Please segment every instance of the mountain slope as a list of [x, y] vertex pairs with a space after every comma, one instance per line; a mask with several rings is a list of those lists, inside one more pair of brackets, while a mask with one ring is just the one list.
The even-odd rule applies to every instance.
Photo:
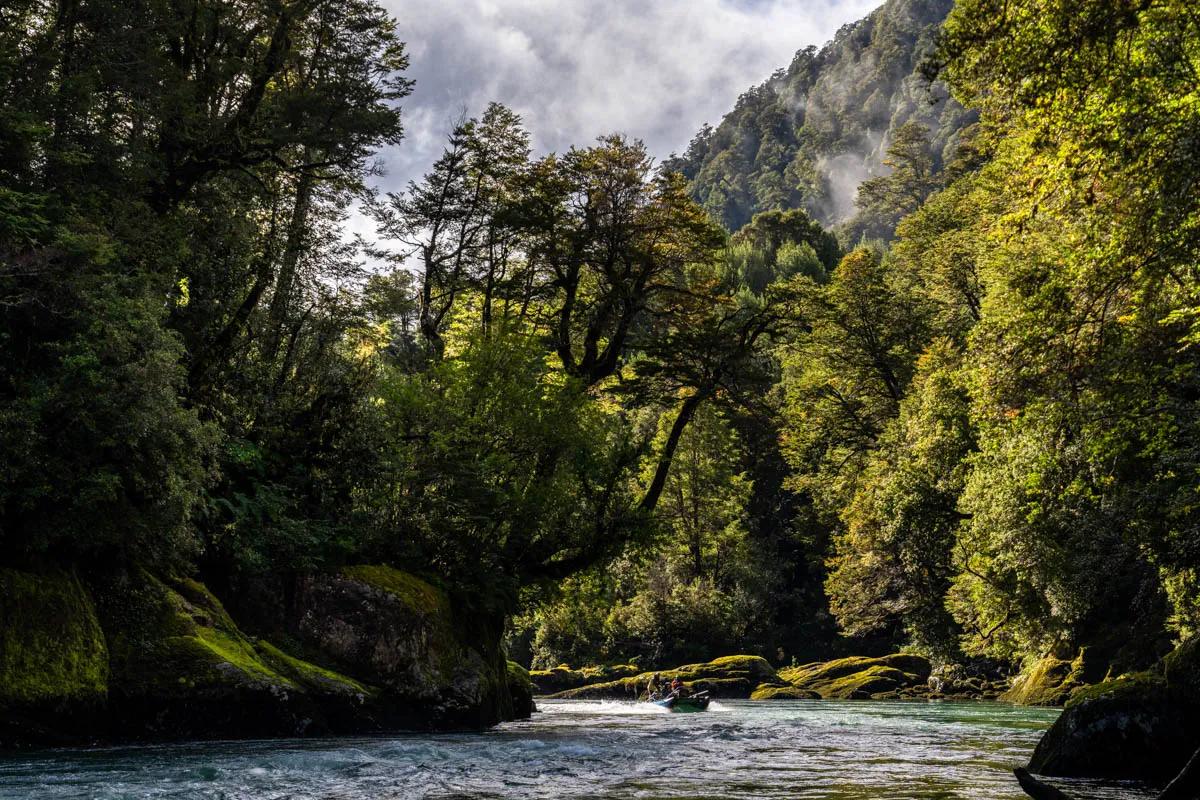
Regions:
[[842, 28], [824, 48], [809, 47], [797, 52], [790, 66], [743, 94], [717, 127], [705, 126], [693, 140], [684, 155], [670, 159], [666, 166], [682, 173], [690, 180], [694, 197], [731, 230], [738, 229], [760, 210], [801, 207], [827, 226], [844, 222], [853, 215], [856, 189], [863, 180], [888, 171], [882, 160], [895, 131], [909, 121], [927, 127], [935, 171], [940, 169], [957, 144], [959, 131], [975, 117], [952, 99], [941, 81], [930, 85], [917, 72], [954, 0], [889, 0], [868, 17]]

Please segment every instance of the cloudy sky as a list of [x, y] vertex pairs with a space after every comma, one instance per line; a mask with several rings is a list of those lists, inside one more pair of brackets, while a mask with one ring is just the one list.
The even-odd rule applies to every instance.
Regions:
[[412, 61], [408, 76], [416, 80], [415, 92], [404, 103], [406, 137], [399, 147], [383, 155], [388, 174], [380, 183], [392, 190], [421, 175], [440, 151], [446, 130], [463, 111], [477, 116], [491, 99], [503, 102], [523, 116], [539, 152], [565, 150], [570, 144], [587, 144], [600, 134], [617, 131], [643, 139], [658, 158], [683, 149], [702, 122], [716, 123], [740, 93], [789, 63], [796, 49], [828, 41], [840, 26], [862, 17], [883, 0], [383, 0], [396, 17]]

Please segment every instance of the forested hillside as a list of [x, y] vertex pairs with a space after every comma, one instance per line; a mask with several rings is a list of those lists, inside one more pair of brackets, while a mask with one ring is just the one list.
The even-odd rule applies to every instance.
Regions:
[[[21, 0], [0, 11], [0, 745], [115, 737], [236, 736], [489, 724], [529, 710], [526, 666], [628, 662], [650, 669], [739, 651], [786, 663], [910, 649], [901, 659], [1000, 678], [1025, 670], [1010, 700], [1061, 703], [1089, 684], [1122, 675], [1154, 707], [1200, 711], [1188, 646], [1154, 663], [1200, 629], [1200, 273], [1200, 17], [1190, 2], [891, 1], [819, 52], [807, 50], [662, 170], [638, 140], [611, 134], [560, 153], [534, 154], [522, 118], [498, 102], [455, 125], [425, 176], [391, 195], [371, 189], [378, 151], [402, 144], [406, 57], [397, 25], [374, 0], [59, 4]], [[365, 244], [342, 234], [350, 207], [364, 208], [377, 229]], [[939, 75], [930, 102], [920, 72]]]
[[730, 230], [737, 230], [762, 210], [802, 208], [825, 226], [845, 225], [844, 240], [855, 244], [864, 234], [871, 238], [888, 237], [900, 215], [918, 206], [924, 195], [909, 199], [907, 208], [889, 204], [877, 220], [851, 220], [857, 214], [856, 197], [860, 182], [890, 172], [885, 151], [896, 141], [908, 137], [928, 162], [926, 178], [934, 178], [954, 155], [961, 129], [975, 118], [953, 98], [943, 81], [930, 82], [920, 72], [921, 63], [931, 53], [938, 30], [953, 0], [889, 0], [864, 20], [842, 27], [832, 42], [819, 49], [811, 46], [797, 52], [791, 64], [741, 96], [732, 111], [715, 126], [702, 129], [681, 156], [670, 159], [667, 166], [687, 176], [695, 199]]

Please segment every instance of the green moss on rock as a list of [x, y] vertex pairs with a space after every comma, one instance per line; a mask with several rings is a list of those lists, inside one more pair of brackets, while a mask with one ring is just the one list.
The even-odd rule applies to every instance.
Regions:
[[172, 580], [169, 584], [145, 572], [133, 573], [125, 585], [109, 587], [103, 605], [103, 623], [109, 638], [114, 689], [129, 697], [189, 696], [198, 691], [237, 688], [274, 688], [294, 691], [298, 685], [263, 662], [251, 641], [241, 633], [220, 602], [201, 584], [190, 579]]
[[512, 701], [513, 713], [518, 718], [528, 718], [535, 709], [533, 697], [534, 687], [528, 671], [520, 665], [512, 661], [506, 661], [506, 667], [507, 687]]
[[821, 697], [843, 699], [865, 699], [874, 694], [888, 694], [924, 684], [930, 673], [930, 663], [922, 657], [908, 654], [895, 654], [877, 658], [855, 656], [824, 662], [817, 662], [782, 670], [778, 676], [796, 688], [818, 692]]
[[537, 695], [546, 695], [581, 687], [589, 683], [605, 682], [605, 680], [588, 681], [582, 670], [574, 670], [565, 664], [546, 670], [531, 670], [529, 674]]
[[916, 682], [915, 677], [891, 667], [876, 665], [859, 672], [833, 680], [822, 689], [821, 693], [823, 697], [843, 699], [860, 698], [874, 694], [892, 692]]
[[779, 686], [768, 684], [761, 684], [750, 696], [750, 700], [786, 700], [819, 699], [820, 695], [814, 691], [798, 688], [794, 686]]
[[382, 717], [388, 726], [400, 728], [482, 728], [514, 715], [505, 661], [500, 644], [503, 622], [477, 613], [458, 615], [449, 596], [442, 590], [406, 572], [384, 565], [359, 565], [344, 568], [333, 574], [310, 575], [298, 582], [292, 633], [305, 652], [318, 653], [323, 663], [380, 689]]
[[546, 695], [590, 685], [615, 681], [624, 678], [637, 676], [641, 671], [634, 665], [627, 664], [589, 666], [573, 669], [564, 663], [551, 669], [539, 670], [531, 670], [529, 674], [538, 695]]
[[1200, 662], [1200, 640], [1194, 639], [1179, 646], [1152, 669], [1120, 676], [1073, 692], [1063, 712], [1039, 742], [1030, 763], [1030, 770], [1044, 774], [1068, 777], [1106, 778], [1163, 782], [1178, 773], [1193, 752], [1200, 747], [1200, 730], [1194, 722], [1200, 718]]
[[660, 681], [669, 682], [677, 678], [688, 688], [694, 691], [711, 691], [715, 696], [733, 698], [748, 698], [761, 684], [784, 685], [768, 661], [758, 656], [736, 655], [718, 658], [709, 662], [685, 665], [675, 669], [646, 672], [616, 680], [586, 685], [553, 694], [557, 698], [622, 698], [633, 699], [644, 695], [652, 677], [658, 674]]
[[432, 615], [445, 614], [450, 612], [450, 601], [445, 593], [427, 582], [410, 574], [385, 565], [357, 565], [342, 568], [339, 573], [344, 577], [383, 590], [400, 599], [413, 610]]
[[0, 710], [22, 707], [51, 709], [103, 702], [108, 687], [108, 663], [106, 643], [89, 594], [75, 575], [63, 572], [33, 573], [0, 568]]
[[100, 620], [109, 641], [111, 714], [123, 736], [157, 738], [198, 738], [294, 735], [331, 731], [330, 715], [346, 720], [362, 704], [362, 685], [285, 654], [271, 646], [254, 642], [241, 631], [217, 598], [204, 585], [187, 578], [162, 579], [140, 570], [119, 577], [98, 590]]
[[1184, 642], [1161, 660], [1161, 671], [1164, 679], [1171, 691], [1200, 705], [1200, 636], [1196, 636]]
[[1040, 706], [1060, 706], [1066, 703], [1074, 691], [1086, 685], [1084, 678], [1085, 651], [1081, 650], [1074, 660], [1069, 661], [1049, 655], [1035, 661], [1014, 680], [1012, 686], [1000, 696], [1001, 700], [1021, 705]]
[[265, 640], [260, 640], [255, 643], [255, 648], [263, 663], [273, 669], [276, 673], [311, 692], [350, 696], [356, 697], [361, 701], [377, 695], [377, 690], [340, 673], [321, 667], [290, 655], [284, 652]]

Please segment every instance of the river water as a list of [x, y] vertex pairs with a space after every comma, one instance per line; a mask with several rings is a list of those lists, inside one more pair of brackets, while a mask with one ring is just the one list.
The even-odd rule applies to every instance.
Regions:
[[[1053, 722], [1058, 710], [1023, 708], [991, 703], [924, 703], [809, 701], [721, 701], [707, 713], [673, 714], [649, 705], [612, 702], [544, 701], [532, 721], [506, 724], [485, 733], [205, 743], [0, 754], [0, 800], [88, 798], [94, 800], [408, 800], [431, 798], [713, 798], [816, 798], [838, 800], [886, 798], [987, 800], [1023, 798], [1010, 769], [1026, 762], [1040, 733]], [[1150, 797], [1134, 788], [1059, 782], [1071, 795], [1091, 800]]]

